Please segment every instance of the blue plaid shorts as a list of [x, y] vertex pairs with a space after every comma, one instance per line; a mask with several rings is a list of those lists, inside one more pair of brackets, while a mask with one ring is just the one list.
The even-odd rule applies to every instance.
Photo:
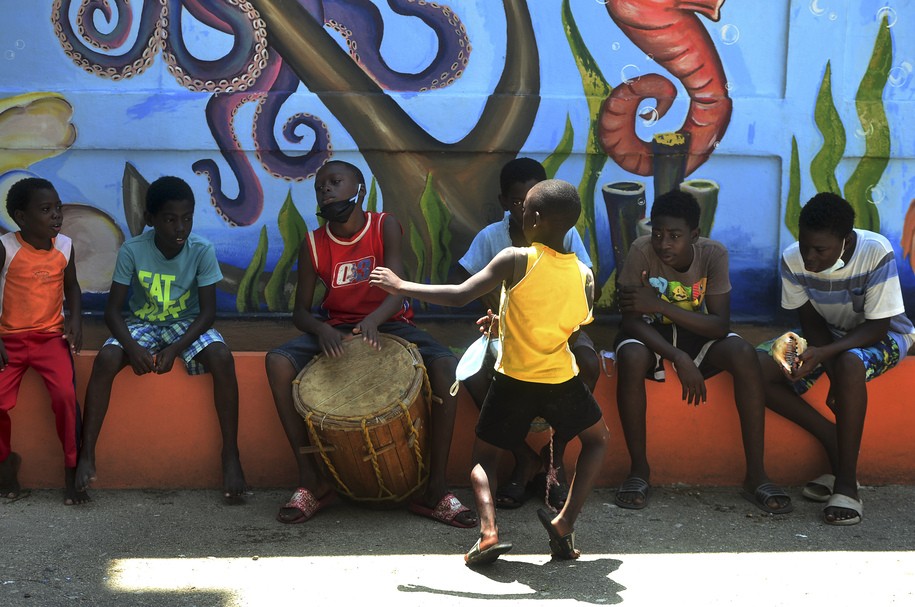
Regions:
[[[154, 354], [181, 338], [186, 332], [192, 321], [181, 321], [167, 325], [156, 325], [130, 317], [126, 322], [132, 338], [150, 352]], [[180, 357], [184, 361], [188, 375], [199, 375], [207, 372], [203, 364], [195, 360], [196, 356], [208, 346], [213, 343], [225, 343], [224, 339], [216, 329], [210, 328], [196, 339], [188, 348], [181, 352]], [[119, 341], [112, 337], [106, 341], [104, 345], [114, 345], [123, 348]]]
[[[892, 334], [888, 334], [883, 339], [868, 347], [862, 348], [851, 348], [848, 352], [858, 357], [863, 363], [865, 370], [865, 381], [869, 381], [883, 374], [892, 368], [905, 356], [905, 352], [900, 350], [899, 344]], [[819, 364], [811, 373], [796, 381], [792, 385], [796, 393], [800, 395], [808, 391], [825, 372], [825, 368]], [[756, 349], [771, 355], [772, 347], [777, 338], [773, 338], [758, 345]], [[795, 328], [794, 332], [801, 336], [800, 330]]]

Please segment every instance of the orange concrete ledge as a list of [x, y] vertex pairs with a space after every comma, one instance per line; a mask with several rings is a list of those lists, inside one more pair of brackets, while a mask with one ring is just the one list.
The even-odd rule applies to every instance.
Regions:
[[[209, 375], [190, 377], [178, 365], [169, 375], [136, 377], [126, 368], [114, 381], [110, 409], [99, 441], [97, 457], [99, 488], [218, 488], [221, 482], [219, 460], [220, 440], [212, 397], [212, 381]], [[649, 383], [649, 455], [655, 484], [739, 485], [745, 470], [730, 376], [723, 374], [708, 381], [708, 404], [695, 408], [681, 402], [676, 378], [664, 384]], [[864, 484], [915, 484], [915, 410], [915, 359], [906, 359], [898, 369], [869, 383], [869, 406], [859, 465], [859, 480]], [[291, 487], [294, 483], [294, 460], [271, 400], [264, 369], [264, 352], [236, 352], [235, 357], [240, 393], [240, 449], [247, 480], [252, 487]], [[37, 375], [29, 371], [23, 382], [17, 407], [12, 411], [13, 448], [24, 457], [19, 480], [26, 487], [45, 488], [62, 486], [62, 456], [45, 387]], [[825, 457], [813, 438], [778, 416], [767, 411], [766, 458], [769, 475], [779, 483], [796, 486], [827, 470]], [[611, 433], [611, 443], [599, 486], [617, 486], [625, 477], [629, 464], [615, 404], [615, 378], [603, 375], [595, 391]], [[476, 410], [467, 395], [462, 392], [449, 465], [449, 481], [455, 486], [467, 486]], [[95, 352], [84, 352], [76, 358], [77, 394], [84, 395]], [[815, 403], [824, 402], [828, 381], [819, 382], [808, 397]], [[532, 433], [528, 440], [536, 447], [546, 443], [548, 433]], [[577, 441], [566, 450], [569, 463], [578, 453]]]

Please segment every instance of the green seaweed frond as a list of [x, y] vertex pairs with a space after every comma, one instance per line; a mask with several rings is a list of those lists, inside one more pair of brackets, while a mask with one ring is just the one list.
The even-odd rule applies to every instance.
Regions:
[[798, 237], [798, 222], [800, 211], [800, 166], [797, 139], [792, 135], [790, 164], [789, 171], [789, 185], [785, 216], [785, 224], [788, 229], [796, 241]]
[[268, 311], [289, 311], [291, 284], [289, 280], [298, 255], [299, 248], [308, 231], [306, 223], [292, 201], [292, 195], [290, 190], [277, 216], [278, 227], [283, 240], [283, 250], [266, 285], [265, 294]]
[[572, 150], [574, 137], [574, 132], [570, 117], [567, 113], [563, 135], [554, 150], [542, 163], [548, 179], [554, 178], [563, 162], [570, 156]]
[[451, 234], [449, 229], [452, 215], [433, 186], [432, 174], [428, 173], [426, 178], [425, 187], [420, 199], [420, 208], [426, 223], [431, 242], [431, 255], [432, 265], [429, 278], [434, 283], [442, 283], [446, 282], [451, 262], [450, 244], [451, 240]]
[[840, 190], [835, 173], [837, 167], [843, 155], [846, 145], [846, 137], [845, 130], [838, 112], [835, 106], [831, 89], [831, 64], [827, 62], [820, 88], [817, 97], [814, 112], [815, 122], [824, 139], [821, 149], [814, 157], [810, 165], [810, 171], [816, 192], [828, 192], [840, 194]]
[[258, 311], [260, 304], [260, 295], [258, 291], [258, 284], [260, 276], [265, 266], [268, 247], [268, 240], [266, 226], [261, 228], [258, 244], [250, 262], [239, 284], [236, 296], [236, 310], [241, 313]]
[[366, 211], [374, 213], [377, 212], [377, 206], [378, 196], [376, 178], [373, 176], [370, 183], [369, 190], [365, 205]]

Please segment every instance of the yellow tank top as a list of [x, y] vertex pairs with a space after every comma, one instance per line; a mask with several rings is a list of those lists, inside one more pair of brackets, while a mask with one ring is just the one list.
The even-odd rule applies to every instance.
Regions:
[[515, 379], [532, 382], [553, 384], [565, 382], [578, 374], [578, 368], [568, 343], [569, 338], [579, 327], [592, 321], [593, 279], [592, 272], [571, 253], [559, 253], [539, 243], [535, 243], [527, 250], [527, 262], [525, 274], [510, 290], [503, 287], [500, 306], [500, 332], [502, 344], [501, 353], [496, 363], [496, 370]]

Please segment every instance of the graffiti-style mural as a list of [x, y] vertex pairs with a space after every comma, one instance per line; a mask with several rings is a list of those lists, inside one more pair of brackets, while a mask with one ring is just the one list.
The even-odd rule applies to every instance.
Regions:
[[[312, 181], [315, 171], [332, 156], [354, 162], [370, 179], [367, 206], [395, 213], [404, 225], [408, 270], [415, 280], [446, 282], [476, 231], [501, 215], [497, 202], [500, 166], [517, 155], [540, 159], [550, 175], [576, 183], [585, 207], [577, 227], [590, 250], [605, 312], [613, 312], [615, 273], [633, 239], [646, 229], [653, 196], [677, 186], [695, 193], [703, 208], [701, 232], [724, 242], [731, 252], [734, 317], [767, 320], [778, 314], [777, 258], [795, 236], [799, 207], [817, 191], [836, 191], [855, 205], [859, 226], [881, 232], [893, 243], [909, 311], [915, 310], [915, 197], [913, 121], [904, 119], [915, 101], [915, 43], [905, 33], [915, 28], [915, 0], [780, 0], [750, 3], [720, 0], [449, 0], [55, 0], [4, 7], [0, 43], [0, 196], [17, 180], [32, 174], [52, 180], [66, 203], [64, 230], [76, 240], [79, 274], [89, 309], [102, 307], [119, 243], [143, 229], [142, 201], [148, 182], [168, 173], [190, 182], [198, 201], [195, 229], [215, 244], [225, 277], [218, 294], [221, 313], [285, 312], [291, 304], [296, 249], [307, 231], [318, 226]], [[15, 228], [3, 210], [0, 230]]]

